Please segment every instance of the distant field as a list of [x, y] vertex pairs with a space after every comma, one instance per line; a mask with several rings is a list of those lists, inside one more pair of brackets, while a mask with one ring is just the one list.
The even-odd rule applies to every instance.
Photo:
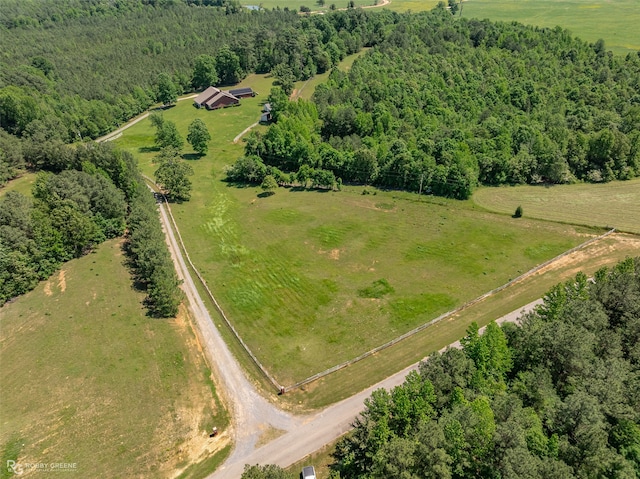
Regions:
[[[139, 477], [174, 477], [189, 464], [205, 461], [209, 473], [227, 452], [225, 434], [214, 444], [208, 438], [208, 431], [215, 423], [224, 431], [229, 419], [216, 398], [214, 387], [185, 313], [181, 313], [177, 320], [160, 320], [147, 317], [141, 303], [145, 295], [133, 290], [118, 240], [102, 244], [96, 252], [65, 264], [62, 270], [30, 292], [0, 309], [0, 383], [2, 388], [0, 440], [0, 477], [14, 477], [6, 469], [6, 459], [22, 463], [77, 463], [74, 477], [90, 478]], [[223, 451], [213, 455], [214, 447]], [[187, 470], [185, 477], [195, 477]]]
[[[166, 118], [176, 121], [183, 135], [190, 120], [198, 116], [207, 123], [215, 139], [207, 156], [190, 162], [195, 171], [193, 200], [172, 207], [190, 254], [242, 336], [262, 362], [286, 385], [357, 355], [388, 340], [503, 283], [534, 266], [585, 240], [594, 230], [578, 229], [525, 219], [521, 221], [480, 211], [471, 204], [435, 198], [416, 201], [417, 195], [381, 191], [374, 195], [362, 195], [362, 188], [350, 187], [341, 192], [298, 191], [280, 188], [273, 197], [259, 198], [259, 187], [239, 188], [224, 183], [224, 168], [242, 154], [242, 144], [231, 144], [233, 137], [258, 118], [263, 97], [244, 100], [240, 107], [211, 112], [194, 109], [188, 100], [165, 112]], [[136, 153], [147, 173], [154, 171], [149, 159], [155, 154], [144, 149], [153, 143], [153, 132], [148, 120], [131, 127], [116, 142]], [[268, 80], [258, 76], [253, 78], [261, 82]]]
[[606, 48], [620, 54], [640, 50], [640, 3], [636, 0], [471, 0], [464, 2], [462, 15], [467, 18], [488, 18], [495, 21], [511, 21], [516, 20], [521, 23], [549, 27], [558, 25], [571, 31], [574, 35], [592, 43], [601, 38], [605, 40]]
[[[241, 2], [244, 6], [258, 5], [265, 9], [273, 9], [278, 7], [282, 9], [287, 8], [291, 10], [299, 10], [301, 6], [305, 6], [309, 8], [313, 11], [323, 11], [328, 12], [332, 3], [338, 9], [347, 8], [349, 0], [326, 0], [324, 6], [318, 5], [317, 0], [266, 0], [262, 1], [252, 0], [245, 0]], [[354, 0], [355, 6], [363, 6], [374, 5], [375, 0]]]
[[594, 225], [605, 227], [614, 227], [622, 231], [632, 232], [640, 234], [640, 178], [629, 181], [600, 184], [556, 185], [548, 187], [540, 186], [527, 186], [484, 188], [477, 190], [473, 196], [474, 202], [491, 211], [513, 214], [518, 205], [523, 206], [524, 217], [545, 219], [570, 223]]
[[[580, 37], [591, 43], [601, 38], [605, 40], [606, 48], [618, 54], [626, 54], [631, 51], [640, 51], [640, 5], [637, 0], [464, 0], [462, 14], [463, 18], [486, 18], [496, 21], [517, 21], [521, 23], [546, 27], [554, 27], [558, 25], [571, 31], [573, 35]], [[315, 1], [295, 0], [267, 0], [259, 4], [266, 8], [283, 8], [298, 9], [302, 4], [314, 11], [327, 11], [333, 2], [339, 8], [346, 7], [347, 0], [331, 1], [327, 0], [324, 7], [318, 6]], [[381, 7], [401, 12], [430, 10], [438, 4], [438, 0], [391, 0], [391, 4]], [[356, 6], [374, 5], [375, 0], [356, 0]], [[254, 5], [251, 0], [243, 0], [242, 5]]]
[[10, 191], [15, 191], [23, 194], [27, 196], [31, 196], [31, 189], [36, 177], [36, 173], [26, 173], [19, 177], [10, 181], [7, 184], [0, 188], [0, 198]]

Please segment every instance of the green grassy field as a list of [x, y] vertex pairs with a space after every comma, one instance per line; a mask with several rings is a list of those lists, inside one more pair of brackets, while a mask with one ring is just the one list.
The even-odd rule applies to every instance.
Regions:
[[0, 198], [10, 191], [15, 191], [27, 196], [31, 196], [31, 189], [36, 178], [36, 173], [26, 173], [15, 179], [12, 180], [2, 187], [0, 187]]
[[463, 337], [467, 328], [473, 321], [482, 326], [541, 297], [555, 284], [571, 279], [581, 270], [590, 276], [601, 267], [610, 267], [629, 256], [637, 256], [640, 249], [640, 237], [634, 235], [616, 234], [594, 243], [541, 271], [464, 310], [457, 314], [424, 330], [384, 351], [312, 383], [300, 390], [291, 391], [284, 397], [290, 405], [302, 404], [306, 408], [313, 409], [322, 407], [348, 397], [416, 362]]
[[[210, 112], [193, 108], [188, 100], [166, 111], [165, 117], [176, 122], [183, 135], [192, 118], [203, 118], [215, 139], [207, 156], [190, 162], [195, 171], [192, 201], [172, 207], [192, 258], [247, 343], [280, 381], [288, 385], [372, 348], [503, 283], [543, 261], [583, 241], [590, 231], [524, 219], [520, 221], [482, 211], [471, 204], [440, 199], [417, 200], [415, 195], [387, 191], [363, 197], [361, 188], [349, 187], [340, 192], [297, 191], [283, 188], [269, 198], [259, 198], [259, 188], [238, 188], [224, 183], [224, 168], [242, 154], [242, 144], [231, 144], [232, 139], [259, 116], [260, 97], [244, 100], [240, 107]], [[153, 153], [144, 149], [153, 143], [153, 130], [146, 120], [125, 131], [117, 142], [140, 156], [142, 168], [151, 174]], [[386, 280], [391, 288], [385, 295], [375, 290], [377, 281]]]
[[557, 185], [549, 186], [524, 186], [489, 188], [478, 189], [473, 196], [474, 202], [491, 211], [509, 214], [513, 214], [518, 205], [522, 205], [525, 217], [579, 224], [586, 224], [604, 227], [614, 227], [619, 230], [640, 234], [640, 178], [628, 181], [599, 184]]
[[495, 21], [513, 21], [546, 27], [554, 27], [558, 25], [571, 31], [574, 35], [592, 43], [601, 38], [605, 40], [606, 48], [620, 54], [640, 50], [640, 5], [637, 0], [470, 0], [463, 4], [463, 18], [488, 18]]
[[101, 245], [96, 252], [65, 264], [62, 270], [30, 292], [0, 309], [0, 381], [2, 385], [0, 447], [2, 460], [0, 477], [10, 477], [5, 465], [8, 459], [23, 463], [76, 462], [76, 477], [173, 477], [195, 462], [194, 469], [186, 469], [184, 477], [202, 477], [195, 469], [204, 463], [210, 472], [228, 453], [226, 433], [215, 444], [208, 438], [208, 430], [215, 424], [224, 431], [229, 419], [219, 401], [188, 317], [183, 310], [176, 321], [147, 318], [142, 303], [144, 295], [132, 289], [130, 275], [125, 267], [119, 241], [114, 240]]

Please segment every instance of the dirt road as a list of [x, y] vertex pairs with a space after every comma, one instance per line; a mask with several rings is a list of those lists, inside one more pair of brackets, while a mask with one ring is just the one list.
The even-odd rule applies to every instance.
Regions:
[[[286, 467], [302, 459], [328, 443], [332, 442], [351, 429], [351, 424], [363, 408], [364, 400], [369, 397], [374, 390], [381, 388], [390, 389], [403, 383], [408, 373], [418, 368], [419, 362], [361, 392], [329, 407], [312, 416], [303, 419], [301, 425], [276, 439], [244, 456], [235, 453], [218, 471], [208, 476], [208, 479], [238, 479], [241, 475], [244, 464], [276, 464], [282, 467]], [[523, 312], [532, 310], [542, 300], [537, 300], [497, 320], [499, 324], [506, 322], [516, 322]], [[450, 346], [460, 348], [460, 342], [455, 342]]]
[[278, 409], [261, 396], [246, 378], [240, 366], [226, 345], [201, 298], [192, 278], [180, 248], [178, 235], [174, 229], [174, 225], [166, 204], [160, 203], [160, 214], [168, 245], [179, 276], [184, 281], [182, 286], [200, 332], [203, 346], [215, 376], [222, 387], [220, 392], [229, 408], [233, 418], [234, 429], [232, 436], [235, 442], [235, 448], [228, 461], [244, 463], [244, 458], [254, 450], [261, 432], [271, 427], [286, 431], [292, 430], [301, 424], [305, 418], [292, 416]]

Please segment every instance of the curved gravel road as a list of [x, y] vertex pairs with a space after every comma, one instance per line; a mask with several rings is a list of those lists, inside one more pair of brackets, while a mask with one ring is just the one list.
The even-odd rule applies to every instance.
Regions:
[[[260, 395], [255, 388], [247, 379], [241, 367], [228, 348], [210, 315], [195, 285], [181, 251], [165, 201], [159, 200], [160, 215], [169, 247], [179, 278], [183, 281], [182, 288], [185, 292], [201, 335], [204, 350], [217, 379], [222, 382], [221, 392], [231, 410], [233, 419], [235, 448], [227, 462], [242, 462], [254, 450], [261, 431], [270, 426], [287, 431], [292, 430], [301, 423], [302, 418], [293, 416], [277, 408]], [[226, 477], [241, 477], [239, 472], [236, 476], [223, 476]]]

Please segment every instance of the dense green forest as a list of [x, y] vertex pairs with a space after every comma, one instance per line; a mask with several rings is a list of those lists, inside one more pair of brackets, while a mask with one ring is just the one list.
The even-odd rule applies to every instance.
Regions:
[[[334, 69], [327, 83], [316, 88], [312, 105], [302, 107], [281, 102], [282, 93], [272, 92], [276, 123], [263, 135], [254, 135], [247, 144], [244, 163], [231, 170], [231, 180], [262, 181], [256, 171], [282, 178], [280, 183], [306, 183], [309, 171], [326, 170], [345, 181], [427, 192], [457, 198], [467, 198], [476, 184], [561, 183], [626, 179], [640, 175], [640, 52], [617, 58], [605, 50], [603, 41], [588, 45], [560, 28], [544, 29], [520, 25], [454, 18], [440, 7], [429, 13], [402, 16], [387, 38], [354, 63], [348, 74]], [[260, 163], [272, 167], [267, 171]]]
[[13, 2], [2, 0], [0, 4], [0, 43], [3, 47], [0, 53], [0, 127], [13, 134], [28, 137], [41, 128], [53, 129], [65, 142], [97, 137], [146, 109], [158, 100], [166, 86], [177, 94], [206, 86], [236, 83], [250, 73], [276, 71], [281, 77], [292, 80], [305, 79], [328, 70], [346, 55], [379, 41], [385, 34], [385, 26], [393, 23], [397, 15], [387, 12], [378, 16], [354, 10], [325, 17], [302, 17], [291, 11], [253, 11], [225, 6], [203, 6], [192, 2], [172, 1], [159, 2], [128, 0], [113, 2], [66, 0], [62, 2]]

